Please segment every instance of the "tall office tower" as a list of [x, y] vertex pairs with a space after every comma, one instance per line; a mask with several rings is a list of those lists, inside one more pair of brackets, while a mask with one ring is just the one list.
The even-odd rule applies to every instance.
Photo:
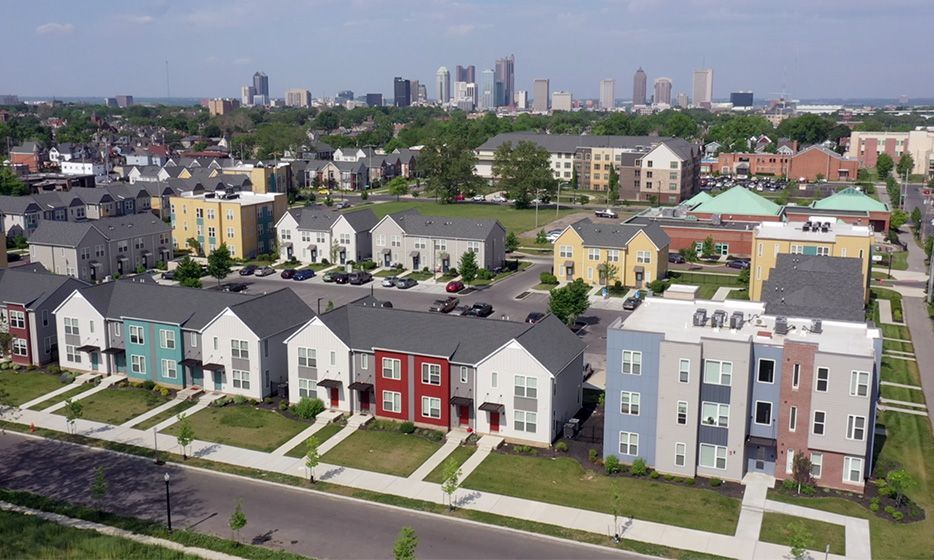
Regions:
[[342, 90], [337, 93], [336, 99], [339, 103], [343, 103], [347, 101], [352, 101], [354, 98], [354, 94], [352, 90]]
[[615, 107], [615, 80], [611, 79], [606, 79], [600, 81], [600, 87], [599, 108], [603, 110], [609, 110]]
[[713, 82], [713, 69], [699, 69], [694, 71], [693, 78], [693, 101], [695, 106], [709, 108], [712, 100]]
[[512, 105], [515, 92], [515, 56], [512, 54], [507, 57], [501, 58], [496, 61], [495, 79], [502, 84], [502, 94], [497, 100], [497, 106], [508, 105]]
[[455, 69], [454, 80], [456, 82], [467, 82], [467, 75], [466, 68], [461, 65], [456, 65]]
[[557, 91], [552, 94], [552, 102], [551, 107], [552, 111], [571, 111], [572, 107], [572, 94], [569, 92]]
[[475, 65], [470, 65], [466, 67], [466, 73], [465, 77], [467, 82], [471, 82], [475, 83], [477, 82], [476, 77], [476, 69]]
[[254, 104], [254, 97], [256, 93], [255, 87], [250, 85], [246, 85], [241, 87], [241, 105], [246, 106], [250, 106]]
[[632, 103], [633, 107], [646, 105], [647, 85], [647, 79], [646, 74], [641, 67], [635, 72], [633, 79], [633, 88]]
[[118, 107], [122, 108], [126, 108], [134, 104], [134, 99], [132, 95], [119, 95], [115, 96], [117, 103]]
[[451, 97], [451, 84], [450, 73], [445, 66], [441, 66], [436, 72], [436, 89], [435, 93], [436, 97], [441, 104], [445, 104], [449, 102]]
[[366, 93], [366, 102], [367, 106], [372, 107], [379, 107], [383, 105], [383, 98], [381, 93]]
[[660, 104], [671, 105], [671, 98], [672, 82], [670, 78], [664, 77], [659, 77], [654, 82], [654, 104], [658, 105]]
[[480, 72], [480, 81], [478, 85], [478, 101], [477, 105], [479, 110], [488, 110], [495, 109], [496, 105], [495, 92], [495, 72], [491, 69], [485, 69]]
[[255, 90], [255, 95], [263, 95], [268, 101], [269, 97], [269, 88], [268, 77], [265, 73], [258, 71], [253, 76], [253, 86]]
[[689, 108], [689, 98], [685, 93], [681, 92], [677, 94], [677, 106], [681, 108]]
[[427, 92], [427, 86], [419, 82], [415, 90], [417, 92], [416, 97], [417, 101], [422, 102], [426, 102], [428, 97]]
[[528, 108], [528, 90], [517, 90], [514, 99], [515, 108], [524, 110]]
[[306, 108], [311, 106], [311, 95], [308, 90], [299, 88], [297, 89], [290, 89], [285, 91], [285, 105], [288, 107], [297, 107]]
[[533, 90], [532, 111], [537, 112], [546, 112], [549, 110], [550, 94], [550, 83], [548, 79], [536, 79], [533, 83]]
[[752, 108], [754, 100], [754, 95], [752, 91], [740, 91], [738, 92], [731, 92], [730, 97], [730, 101], [736, 109], [738, 107], [745, 108]]
[[399, 107], [406, 107], [411, 105], [411, 81], [399, 77], [394, 77], [394, 106]]

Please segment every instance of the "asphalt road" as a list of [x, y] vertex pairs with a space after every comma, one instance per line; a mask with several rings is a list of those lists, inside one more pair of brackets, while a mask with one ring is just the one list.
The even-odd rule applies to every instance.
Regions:
[[243, 539], [319, 558], [391, 558], [393, 541], [402, 526], [413, 526], [419, 539], [418, 558], [466, 559], [471, 558], [499, 559], [639, 558], [632, 554], [460, 521], [436, 515], [424, 514], [239, 478], [170, 466], [157, 466], [148, 460], [46, 440], [39, 440], [16, 434], [0, 435], [0, 487], [27, 491], [90, 506], [89, 487], [94, 469], [104, 465], [108, 482], [108, 509], [121, 514], [160, 521], [165, 521], [165, 471], [170, 474], [173, 526], [189, 528], [227, 538], [232, 537], [227, 522], [237, 500], [241, 500], [248, 524], [241, 534]]

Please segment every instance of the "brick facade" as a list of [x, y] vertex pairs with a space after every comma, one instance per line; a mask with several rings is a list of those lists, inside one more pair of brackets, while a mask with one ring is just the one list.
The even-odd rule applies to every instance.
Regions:
[[[811, 415], [811, 392], [813, 388], [815, 357], [817, 347], [813, 344], [803, 343], [786, 340], [784, 347], [780, 393], [780, 403], [776, 447], [776, 468], [775, 477], [780, 480], [793, 476], [786, 472], [788, 463], [788, 449], [808, 452]], [[791, 407], [797, 407], [795, 431], [790, 430], [790, 415]], [[796, 367], [798, 370], [799, 382], [796, 389], [793, 385]]]

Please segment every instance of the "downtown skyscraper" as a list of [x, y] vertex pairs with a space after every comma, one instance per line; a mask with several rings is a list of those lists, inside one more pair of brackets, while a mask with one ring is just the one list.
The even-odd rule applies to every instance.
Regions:
[[497, 106], [513, 106], [515, 93], [515, 55], [512, 54], [506, 57], [497, 60], [495, 66], [495, 80], [501, 85], [498, 87], [494, 86], [498, 94], [495, 102]]
[[633, 79], [633, 85], [632, 106], [646, 106], [647, 84], [647, 79], [646, 74], [640, 66], [635, 73]]
[[445, 66], [441, 66], [436, 72], [436, 87], [435, 94], [439, 102], [443, 104], [448, 103], [451, 98], [451, 78], [449, 70]]
[[615, 80], [611, 79], [605, 79], [600, 81], [600, 87], [599, 108], [602, 110], [609, 110], [615, 108]]
[[709, 108], [712, 101], [713, 93], [713, 69], [696, 69], [693, 74], [693, 103], [695, 107], [700, 107]]

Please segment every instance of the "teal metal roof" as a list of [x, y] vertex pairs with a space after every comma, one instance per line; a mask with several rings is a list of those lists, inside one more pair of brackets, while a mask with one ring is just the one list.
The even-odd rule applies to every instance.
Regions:
[[848, 187], [826, 198], [816, 201], [812, 203], [812, 208], [816, 209], [833, 210], [864, 211], [873, 211], [886, 212], [890, 210], [887, 205], [867, 195], [854, 187]]
[[741, 186], [736, 186], [695, 207], [692, 211], [696, 213], [750, 215], [773, 216], [780, 214], [781, 206]]

